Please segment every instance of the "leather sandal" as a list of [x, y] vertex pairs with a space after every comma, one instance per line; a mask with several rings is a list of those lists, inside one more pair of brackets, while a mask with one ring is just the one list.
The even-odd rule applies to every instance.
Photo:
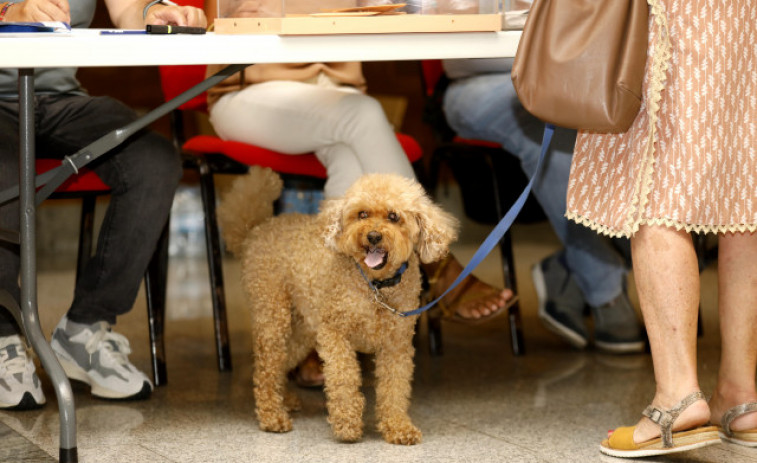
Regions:
[[721, 438], [723, 440], [740, 445], [750, 447], [757, 447], [757, 429], [752, 429], [741, 431], [735, 431], [731, 430], [731, 425], [734, 420], [749, 413], [757, 412], [757, 402], [752, 402], [739, 405], [728, 410], [721, 419], [721, 424], [716, 427]]
[[[462, 305], [475, 301], [491, 297], [495, 297], [502, 291], [497, 289], [493, 288], [484, 291], [480, 290], [474, 290], [470, 288], [475, 283], [475, 277], [470, 276], [460, 283], [461, 287], [457, 295], [451, 302], [447, 302], [440, 300], [437, 305], [441, 311], [442, 319], [462, 324], [473, 326], [488, 322], [498, 317], [503, 314], [518, 301], [518, 296], [514, 294], [505, 305], [499, 307], [488, 315], [477, 318], [467, 317], [463, 317], [457, 313], [457, 309]], [[429, 301], [434, 299], [432, 292], [449, 263], [452, 257], [448, 254], [441, 262], [436, 269], [432, 277], [428, 279], [429, 289]]]
[[683, 431], [672, 432], [673, 423], [683, 411], [698, 400], [706, 400], [701, 390], [687, 396], [673, 408], [669, 410], [662, 410], [650, 405], [644, 410], [643, 414], [660, 427], [661, 436], [638, 444], [634, 442], [633, 437], [635, 426], [617, 428], [600, 446], [600, 452], [614, 457], [629, 458], [646, 457], [674, 453], [696, 449], [721, 442], [717, 426], [703, 426]]

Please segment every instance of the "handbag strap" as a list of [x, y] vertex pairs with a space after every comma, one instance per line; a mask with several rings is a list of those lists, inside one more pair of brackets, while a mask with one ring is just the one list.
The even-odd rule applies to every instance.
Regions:
[[416, 315], [428, 310], [438, 302], [450, 291], [466, 278], [482, 261], [493, 249], [512, 225], [525, 204], [531, 191], [534, 182], [541, 169], [543, 163], [554, 133], [555, 127], [554, 125], [547, 123], [545, 127], [539, 160], [535, 171], [523, 191], [515, 202], [504, 216], [482, 243], [469, 262], [461, 272], [453, 283], [438, 297], [429, 303], [417, 309], [405, 312], [398, 312], [403, 316], [411, 316]]

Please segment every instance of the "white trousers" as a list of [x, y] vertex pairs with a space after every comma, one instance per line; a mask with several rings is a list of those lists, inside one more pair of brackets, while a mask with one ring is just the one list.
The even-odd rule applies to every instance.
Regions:
[[367, 173], [395, 173], [414, 179], [414, 172], [380, 104], [373, 98], [349, 87], [331, 87], [293, 81], [272, 81], [249, 86], [242, 90], [225, 95], [214, 105], [210, 114], [210, 120], [218, 135], [224, 139], [248, 143], [292, 155], [313, 152], [326, 168], [328, 175], [324, 193], [326, 197], [339, 197], [360, 176]]

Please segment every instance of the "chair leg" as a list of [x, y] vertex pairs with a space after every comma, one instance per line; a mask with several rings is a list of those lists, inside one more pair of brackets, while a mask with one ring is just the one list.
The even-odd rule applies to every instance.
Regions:
[[[499, 244], [504, 278], [504, 287], [510, 289], [517, 295], [517, 286], [514, 268], [514, 262], [511, 233], [508, 230], [505, 234]], [[525, 354], [525, 347], [519, 303], [518, 301], [508, 309], [508, 316], [511, 346], [513, 354], [517, 356]]]
[[78, 249], [76, 276], [77, 281], [84, 270], [92, 254], [93, 243], [94, 211], [96, 203], [96, 197], [93, 195], [86, 195], [82, 199], [80, 222], [80, 229]]
[[214, 325], [218, 365], [219, 371], [228, 371], [232, 369], [228, 330], [223, 278], [221, 247], [216, 215], [216, 201], [213, 174], [207, 162], [203, 159], [198, 159], [197, 164], [200, 175], [200, 182], [205, 220], [205, 231], [211, 290], [211, 295], [214, 317]]
[[156, 387], [167, 384], [167, 374], [164, 337], [168, 259], [169, 225], [167, 220], [145, 274], [145, 285], [147, 301], [148, 325], [152, 363], [153, 380]]
[[443, 348], [441, 326], [441, 316], [430, 314], [428, 311], [426, 314], [427, 320], [429, 351], [432, 356], [441, 356], [443, 353]]
[[[516, 296], [517, 294], [517, 286], [513, 253], [511, 232], [508, 230], [500, 241], [499, 245], [503, 270], [504, 284], [505, 288], [511, 289]], [[519, 303], [517, 302], [509, 308], [508, 313], [511, 346], [513, 354], [517, 356], [525, 354], [525, 349]], [[494, 199], [497, 216], [500, 220], [504, 217], [505, 211], [500, 199], [500, 188], [493, 162], [490, 156], [486, 156], [486, 160], [490, 167], [492, 185], [494, 185]]]
[[[442, 355], [443, 351], [441, 335], [441, 322], [439, 317], [433, 317], [427, 311], [426, 316], [427, 332], [429, 347], [429, 351], [432, 356], [438, 356]], [[436, 193], [436, 188], [438, 184], [440, 167], [439, 152], [435, 151], [432, 155], [429, 167], [429, 173], [424, 176], [426, 189], [428, 194], [433, 197]]]

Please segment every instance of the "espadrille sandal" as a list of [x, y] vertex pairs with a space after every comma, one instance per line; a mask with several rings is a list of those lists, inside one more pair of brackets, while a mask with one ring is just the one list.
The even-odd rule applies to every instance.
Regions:
[[661, 436], [638, 444], [634, 442], [633, 437], [635, 426], [618, 428], [605, 440], [600, 444], [600, 451], [607, 455], [624, 458], [634, 458], [661, 455], [686, 451], [695, 449], [721, 442], [717, 426], [704, 426], [684, 431], [672, 432], [673, 423], [687, 407], [699, 400], [706, 400], [701, 390], [687, 396], [673, 408], [669, 410], [661, 410], [650, 405], [642, 413], [661, 428]]
[[757, 429], [753, 429], [741, 431], [735, 431], [731, 430], [731, 425], [734, 420], [749, 413], [757, 412], [757, 402], [752, 402], [739, 405], [728, 410], [721, 419], [721, 424], [717, 428], [721, 439], [733, 443], [749, 447], [757, 447]]

